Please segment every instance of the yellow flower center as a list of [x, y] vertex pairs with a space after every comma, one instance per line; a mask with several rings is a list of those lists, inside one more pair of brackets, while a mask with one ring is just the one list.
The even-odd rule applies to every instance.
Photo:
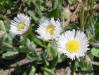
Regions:
[[46, 33], [50, 33], [50, 35], [53, 35], [55, 28], [55, 26], [53, 25], [49, 25], [48, 27], [47, 25], [46, 32]]
[[24, 29], [25, 24], [23, 22], [19, 24], [18, 27], [18, 31], [21, 31], [19, 30]]
[[66, 50], [71, 53], [77, 53], [79, 51], [80, 47], [80, 43], [76, 40], [73, 40], [69, 41], [66, 45]]

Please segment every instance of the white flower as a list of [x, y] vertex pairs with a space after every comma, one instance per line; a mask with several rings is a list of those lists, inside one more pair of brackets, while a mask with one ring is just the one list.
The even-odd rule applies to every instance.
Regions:
[[50, 18], [52, 19], [50, 20], [47, 19], [43, 21], [39, 24], [39, 28], [35, 31], [38, 33], [42, 39], [47, 40], [56, 39], [60, 34], [61, 30], [61, 26], [59, 21], [58, 20], [56, 21], [55, 22], [54, 18]]
[[87, 50], [89, 50], [88, 46], [89, 46], [88, 42], [89, 44], [88, 39], [84, 33], [84, 32], [72, 30], [73, 31], [67, 31], [61, 35], [57, 41], [58, 48], [58, 52], [63, 53], [65, 55], [67, 55], [67, 57], [73, 60], [76, 58], [80, 59], [78, 58], [81, 57], [85, 55], [85, 52], [87, 52]]
[[17, 35], [21, 35], [28, 31], [28, 30], [30, 26], [30, 17], [28, 17], [28, 16], [21, 13], [16, 16], [18, 17], [13, 18], [15, 19], [11, 21], [10, 30], [11, 33]]

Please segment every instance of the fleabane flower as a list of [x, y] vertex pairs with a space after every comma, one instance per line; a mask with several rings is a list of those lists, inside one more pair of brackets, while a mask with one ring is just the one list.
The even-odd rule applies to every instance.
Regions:
[[41, 38], [47, 41], [48, 40], [56, 39], [60, 34], [61, 32], [61, 26], [59, 21], [57, 20], [56, 22], [53, 17], [52, 19], [51, 17], [51, 20], [45, 19], [47, 20], [42, 21], [39, 25], [38, 29], [36, 31], [40, 36]]
[[18, 16], [14, 18], [15, 19], [11, 21], [10, 30], [11, 33], [15, 35], [21, 35], [25, 33], [29, 30], [30, 26], [30, 17], [21, 13], [16, 15]]
[[68, 30], [70, 31], [67, 31], [61, 35], [57, 41], [58, 48], [58, 52], [62, 53], [68, 57], [69, 58], [73, 60], [76, 58], [80, 59], [78, 58], [84, 56], [88, 49], [89, 50], [89, 48], [88, 48], [89, 44], [88, 39], [84, 33], [84, 32], [72, 30], [73, 31]]

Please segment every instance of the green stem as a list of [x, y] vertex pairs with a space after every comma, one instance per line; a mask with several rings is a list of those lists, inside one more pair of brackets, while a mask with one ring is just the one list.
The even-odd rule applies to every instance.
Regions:
[[81, 25], [81, 30], [84, 31], [84, 6], [82, 6], [81, 11], [80, 23]]
[[80, 27], [83, 32], [84, 30], [85, 26], [86, 22], [85, 24], [86, 21], [85, 16], [86, 18], [85, 13], [85, 8], [87, 1], [88, 0], [84, 0], [81, 5], [82, 7], [81, 6], [80, 18], [80, 24], [81, 26]]
[[74, 60], [73, 62], [72, 60], [71, 67], [71, 75], [75, 75], [74, 74], [76, 70], [75, 62], [77, 60]]

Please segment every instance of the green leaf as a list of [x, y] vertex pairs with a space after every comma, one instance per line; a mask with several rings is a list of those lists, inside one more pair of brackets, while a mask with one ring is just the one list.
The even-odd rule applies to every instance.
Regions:
[[1, 19], [0, 21], [0, 29], [4, 31], [5, 32], [6, 32], [6, 28], [3, 21]]
[[36, 46], [33, 41], [31, 41], [28, 39], [26, 39], [26, 44], [28, 48], [28, 49], [33, 50], [31, 51], [35, 53], [35, 50]]
[[92, 48], [91, 52], [94, 56], [99, 57], [99, 48]]
[[7, 21], [2, 21], [1, 19], [0, 24], [0, 28], [5, 34], [3, 38], [3, 41], [8, 42], [10, 44], [12, 44], [13, 36], [9, 34], [11, 33], [8, 33], [9, 31], [9, 22]]
[[49, 62], [46, 57], [44, 60], [47, 66], [49, 66]]
[[14, 70], [13, 74], [16, 75], [21, 75], [22, 74], [22, 70], [19, 64], [16, 64], [15, 70]]
[[33, 57], [34, 59], [37, 55], [31, 52], [30, 51], [27, 55], [27, 58], [31, 60], [33, 60]]
[[68, 57], [64, 56], [64, 54], [58, 53], [58, 63], [60, 63], [66, 60], [66, 59]]
[[95, 25], [96, 21], [95, 21], [93, 16], [89, 16], [87, 22], [86, 23], [86, 27], [85, 25], [86, 29], [86, 33], [88, 37], [88, 39], [92, 40], [93, 41], [95, 37]]
[[45, 48], [46, 48], [46, 44], [45, 41], [42, 40], [36, 37], [33, 38], [35, 39], [33, 39], [35, 43]]
[[96, 17], [96, 21], [95, 28], [96, 28], [95, 30], [96, 34], [95, 32], [96, 35], [96, 39], [99, 40], [99, 15], [98, 13]]
[[10, 51], [5, 52], [7, 53], [3, 53], [2, 58], [8, 60], [14, 59], [18, 53], [19, 52]]
[[34, 15], [36, 14], [32, 12], [34, 11], [28, 11], [28, 13], [32, 18], [34, 21], [38, 21], [39, 19]]
[[54, 57], [56, 57], [57, 53], [52, 47], [50, 43], [48, 45], [48, 52], [49, 56], [50, 54]]
[[69, 4], [72, 4], [74, 1], [75, 0], [68, 0]]
[[78, 67], [81, 68], [82, 71], [91, 70], [92, 70], [92, 65], [88, 64], [89, 63], [82, 61], [84, 60], [79, 60], [81, 61], [75, 61], [75, 65], [77, 69]]
[[31, 60], [38, 61], [38, 63], [42, 61], [42, 60], [41, 56], [36, 53], [30, 52], [27, 54], [27, 58]]
[[53, 69], [56, 67], [58, 60], [58, 56], [57, 51], [54, 50], [50, 43], [48, 45], [48, 55], [52, 55], [53, 57], [53, 59], [50, 64], [50, 68]]
[[55, 69], [56, 66], [58, 61], [58, 55], [55, 57], [54, 58], [51, 62], [50, 65], [50, 69]]
[[61, 13], [60, 15], [61, 10], [57, 8], [55, 9], [48, 14], [50, 18], [52, 17], [56, 18], [56, 19], [60, 17]]
[[76, 29], [76, 30], [80, 28], [75, 24], [70, 24], [64, 28], [65, 30], [68, 29]]
[[34, 75], [36, 69], [33, 65], [31, 68], [31, 70], [29, 74], [30, 75]]
[[29, 7], [31, 4], [31, 0], [24, 0], [24, 1]]
[[25, 75], [29, 75], [30, 70], [29, 69], [27, 70], [22, 74]]
[[51, 72], [53, 72], [53, 70], [46, 68], [48, 67], [44, 67], [42, 68], [44, 72], [44, 75], [55, 75]]
[[58, 5], [59, 0], [52, 0], [52, 8], [55, 9], [59, 6]]
[[22, 74], [25, 75], [34, 75], [36, 68], [33, 66], [29, 68]]

